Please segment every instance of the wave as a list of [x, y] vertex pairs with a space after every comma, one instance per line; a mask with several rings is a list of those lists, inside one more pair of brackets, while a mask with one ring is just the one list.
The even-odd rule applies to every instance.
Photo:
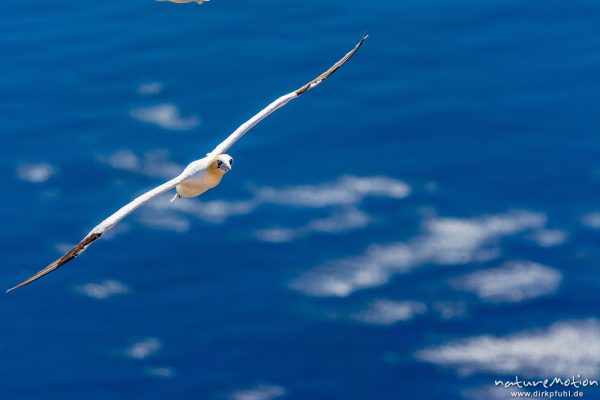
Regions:
[[502, 267], [474, 272], [455, 281], [453, 285], [461, 290], [474, 293], [483, 300], [494, 302], [518, 302], [554, 293], [560, 285], [562, 278], [561, 272], [546, 266], [531, 262], [518, 261], [505, 263]]
[[386, 244], [373, 244], [361, 255], [335, 260], [315, 268], [292, 282], [291, 287], [305, 294], [313, 296], [329, 296], [346, 297], [358, 290], [382, 285], [388, 282], [394, 274], [405, 273], [423, 264], [455, 265], [487, 261], [499, 256], [499, 250], [495, 243], [502, 238], [525, 231], [538, 229], [544, 226], [546, 219], [544, 214], [525, 211], [513, 211], [508, 213], [468, 219], [450, 218], [433, 218], [426, 220], [423, 226], [424, 233], [406, 242]]
[[164, 85], [160, 82], [145, 82], [147, 83], [140, 84], [137, 89], [137, 92], [141, 95], [146, 96], [150, 96], [158, 94], [162, 92], [164, 88]]
[[169, 151], [164, 149], [155, 149], [138, 156], [137, 154], [129, 150], [120, 150], [105, 156], [98, 157], [99, 161], [115, 169], [126, 171], [149, 177], [169, 179], [177, 175], [183, 170], [183, 166], [176, 163], [171, 160]]
[[128, 348], [123, 352], [127, 357], [140, 360], [145, 359], [149, 357], [159, 351], [162, 347], [161, 341], [157, 338], [147, 338], [134, 343]]
[[344, 232], [360, 228], [368, 225], [371, 219], [368, 214], [355, 208], [351, 208], [336, 212], [327, 217], [313, 220], [304, 225], [294, 228], [271, 228], [259, 230], [255, 232], [255, 237], [260, 240], [273, 243], [288, 242], [294, 240], [316, 233], [328, 233], [332, 234]]
[[582, 222], [584, 225], [594, 229], [600, 229], [600, 212], [593, 212], [587, 214], [582, 218]]
[[427, 308], [424, 303], [413, 301], [395, 301], [382, 299], [374, 302], [365, 310], [354, 314], [352, 317], [354, 320], [369, 324], [384, 325], [391, 325], [410, 320], [419, 315], [426, 313]]
[[175, 104], [169, 103], [165, 103], [146, 107], [135, 108], [130, 111], [130, 115], [132, 118], [141, 122], [157, 126], [164, 129], [171, 130], [179, 130], [177, 131], [194, 129], [200, 125], [200, 119], [197, 115], [182, 116], [180, 110]]
[[97, 283], [87, 283], [77, 287], [76, 292], [91, 298], [98, 299], [102, 300], [110, 298], [117, 295], [124, 295], [129, 293], [130, 291], [129, 287], [123, 283], [115, 280], [107, 280]]
[[554, 230], [543, 229], [532, 233], [531, 238], [535, 243], [542, 247], [547, 248], [557, 246], [563, 244], [568, 239], [568, 235], [565, 231], [561, 230], [554, 229]]
[[256, 197], [263, 202], [288, 205], [317, 208], [344, 205], [355, 205], [361, 202], [365, 197], [383, 197], [400, 199], [408, 196], [411, 192], [411, 187], [404, 182], [386, 177], [366, 177], [344, 176], [334, 182], [314, 185], [303, 185], [280, 188], [263, 187], [256, 191]]
[[49, 163], [43, 162], [27, 164], [20, 164], [17, 168], [16, 174], [19, 179], [27, 182], [34, 183], [41, 183], [45, 182], [53, 176], [57, 175], [57, 169]]
[[461, 374], [469, 375], [476, 373], [516, 374], [531, 377], [570, 377], [574, 375], [593, 376], [600, 374], [600, 322], [595, 319], [578, 321], [560, 321], [544, 329], [514, 334], [506, 337], [499, 337], [484, 335], [456, 341], [419, 351], [415, 355], [420, 360], [454, 369]]

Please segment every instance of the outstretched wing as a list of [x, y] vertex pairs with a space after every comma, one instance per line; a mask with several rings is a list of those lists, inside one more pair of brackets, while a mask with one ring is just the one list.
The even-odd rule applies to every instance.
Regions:
[[141, 206], [155, 197], [173, 188], [184, 180], [188, 178], [208, 164], [208, 160], [205, 158], [192, 163], [177, 177], [139, 196], [97, 225], [83, 240], [62, 256], [34, 275], [7, 291], [7, 293], [33, 282], [55, 270], [70, 261], [76, 257], [95, 241], [101, 237], [104, 232], [108, 231], [128, 215]]
[[212, 151], [209, 156], [215, 157], [226, 152], [230, 147], [246, 133], [256, 125], [271, 114], [291, 101], [318, 85], [334, 73], [346, 63], [358, 50], [368, 35], [364, 34], [358, 44], [340, 60], [325, 72], [310, 82], [296, 90], [279, 98], [270, 104], [238, 128], [231, 134]]

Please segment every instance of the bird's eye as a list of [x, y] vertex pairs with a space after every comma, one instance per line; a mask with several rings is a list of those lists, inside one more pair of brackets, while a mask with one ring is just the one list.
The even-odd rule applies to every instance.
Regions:
[[231, 167], [233, 164], [233, 159], [230, 159], [229, 163]]
[[219, 161], [218, 159], [217, 164], [218, 167], [222, 165], [223, 163], [220, 159]]

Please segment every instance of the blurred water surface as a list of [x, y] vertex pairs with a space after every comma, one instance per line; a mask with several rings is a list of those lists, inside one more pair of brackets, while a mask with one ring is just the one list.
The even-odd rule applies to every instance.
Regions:
[[[320, 73], [352, 47], [365, 30], [371, 35], [357, 56], [325, 84], [267, 119], [231, 150], [236, 165], [216, 191], [171, 206], [164, 197], [133, 215], [79, 259], [34, 285], [3, 297], [0, 306], [0, 398], [29, 399], [410, 399], [509, 398], [492, 386], [495, 378], [571, 375], [600, 376], [599, 260], [600, 216], [600, 119], [600, 3], [589, 0], [558, 1], [380, 0], [371, 1], [309, 0], [299, 2], [214, 0], [201, 6], [137, 0], [92, 2], [11, 0], [0, 2], [0, 135], [2, 285], [7, 288], [47, 264], [127, 200], [161, 182], [206, 152], [267, 103]], [[585, 391], [586, 398], [600, 398], [598, 388]]]

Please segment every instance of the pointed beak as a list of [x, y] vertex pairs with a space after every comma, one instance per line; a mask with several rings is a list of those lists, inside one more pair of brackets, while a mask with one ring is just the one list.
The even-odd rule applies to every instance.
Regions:
[[231, 170], [231, 166], [227, 163], [226, 162], [218, 161], [217, 164], [217, 168], [223, 170], [225, 173]]

